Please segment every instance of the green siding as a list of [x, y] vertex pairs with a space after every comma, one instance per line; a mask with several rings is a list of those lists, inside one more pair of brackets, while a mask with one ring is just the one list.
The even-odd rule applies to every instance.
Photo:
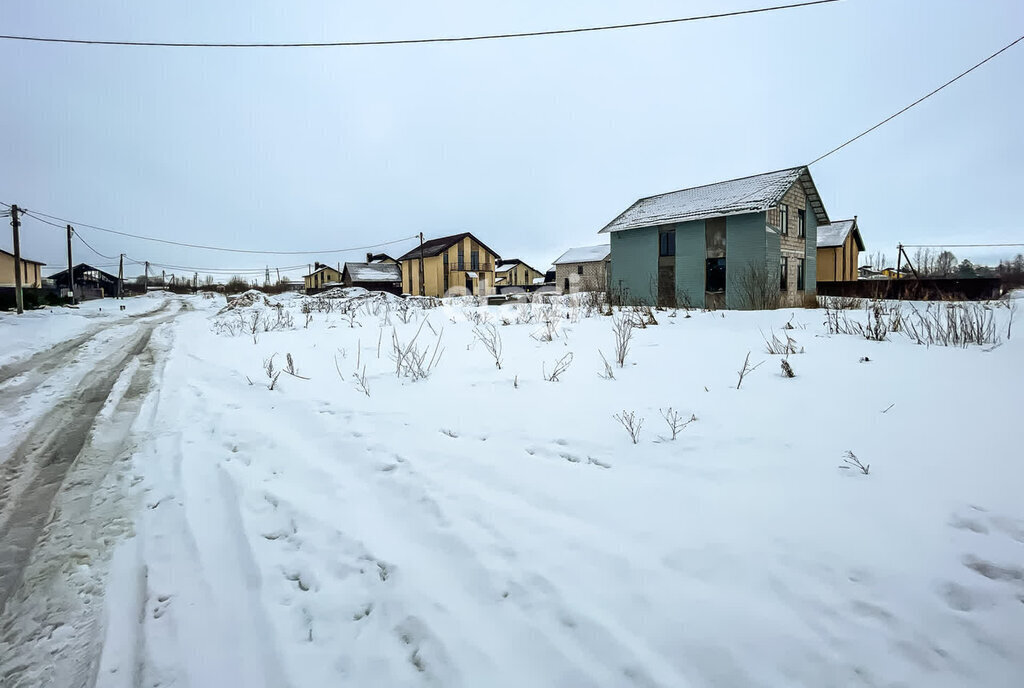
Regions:
[[765, 230], [766, 242], [766, 264], [770, 273], [775, 276], [775, 282], [779, 282], [781, 278], [780, 270], [781, 250], [781, 238], [776, 232], [769, 230]]
[[742, 298], [738, 288], [738, 283], [745, 271], [752, 265], [764, 265], [767, 243], [766, 218], [764, 213], [750, 213], [726, 217], [726, 308], [737, 309], [743, 307]]
[[657, 227], [647, 227], [610, 233], [611, 255], [610, 285], [613, 294], [621, 294], [624, 303], [640, 303], [654, 306], [656, 302], [659, 244], [659, 231]]
[[675, 274], [678, 305], [682, 305], [685, 297], [691, 306], [701, 308], [705, 305], [705, 266], [706, 251], [705, 222], [701, 220], [676, 224], [676, 251]]
[[805, 211], [805, 228], [806, 234], [805, 243], [805, 291], [811, 293], [816, 293], [816, 266], [817, 244], [816, 235], [817, 221], [813, 209], [808, 201]]

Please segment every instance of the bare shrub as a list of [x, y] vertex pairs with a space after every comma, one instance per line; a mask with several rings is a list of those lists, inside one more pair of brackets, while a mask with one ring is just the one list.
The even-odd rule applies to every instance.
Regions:
[[763, 364], [763, 361], [753, 366], [750, 366], [749, 361], [750, 352], [748, 352], [742, 367], [738, 372], [738, 383], [736, 388], [740, 389], [745, 376]]
[[668, 426], [671, 432], [671, 440], [675, 440], [680, 432], [691, 423], [697, 420], [696, 416], [692, 414], [690, 418], [686, 419], [670, 406], [668, 409], [658, 409]]
[[785, 377], [790, 378], [794, 378], [795, 374], [792, 368], [787, 359], [783, 359], [781, 362], [781, 367], [782, 373]]
[[263, 365], [265, 373], [270, 381], [268, 387], [269, 390], [274, 390], [279, 378], [283, 371], [275, 367], [274, 362], [274, 357], [278, 354], [274, 353], [269, 358], [264, 360]]
[[620, 314], [612, 318], [613, 326], [613, 330], [615, 337], [615, 353], [616, 361], [619, 367], [623, 367], [629, 350], [630, 344], [633, 334], [633, 320], [628, 315]]
[[633, 327], [640, 329], [644, 329], [649, 326], [658, 325], [656, 318], [652, 309], [649, 305], [640, 304], [629, 307], [623, 311], [630, 316]]
[[366, 376], [366, 369], [364, 365], [361, 371], [359, 371], [354, 375], [355, 385], [358, 390], [362, 392], [368, 397], [370, 397], [370, 391]]
[[502, 364], [502, 339], [496, 326], [492, 323], [488, 323], [474, 328], [474, 334], [481, 342], [493, 358], [497, 368], [501, 370]]
[[604, 356], [602, 351], [598, 350], [600, 355], [603, 363], [604, 369], [603, 373], [599, 372], [598, 375], [603, 379], [611, 380], [615, 379], [612, 367]]
[[398, 338], [397, 331], [393, 329], [391, 358], [396, 363], [396, 377], [408, 377], [415, 381], [427, 378], [439, 361], [444, 351], [441, 347], [443, 328], [438, 335], [432, 351], [429, 343], [421, 348], [416, 343], [423, 328], [423, 321], [409, 342], [403, 344]]
[[788, 332], [784, 332], [785, 340], [780, 339], [772, 330], [770, 339], [761, 332], [766, 344], [765, 350], [769, 354], [786, 356], [798, 353], [797, 344], [796, 340], [791, 337]]
[[862, 299], [854, 297], [842, 296], [819, 296], [818, 301], [820, 307], [833, 310], [854, 310], [862, 307]]
[[545, 381], [556, 382], [560, 381], [560, 377], [569, 367], [573, 359], [573, 353], [569, 352], [556, 361], [550, 374], [546, 372], [544, 364], [542, 362], [542, 375]]
[[[910, 315], [904, 321], [904, 333], [918, 344], [961, 347], [965, 348], [970, 345], [1000, 344], [1001, 340], [996, 326], [993, 308], [987, 304], [971, 303], [929, 303], [923, 312], [912, 305]], [[1009, 338], [1010, 330], [1008, 324], [1007, 334]]]
[[633, 444], [638, 444], [638, 440], [641, 428], [644, 422], [644, 418], [639, 418], [634, 411], [628, 411], [624, 410], [619, 414], [612, 415], [627, 431], [631, 439]]
[[751, 262], [742, 270], [736, 283], [740, 310], [775, 310], [781, 305], [782, 295], [780, 288], [779, 274], [774, 270], [769, 269], [765, 263]]
[[870, 464], [864, 465], [852, 451], [846, 451], [844, 455], [844, 465], [839, 466], [840, 468], [848, 470], [853, 469], [859, 470], [863, 475], [868, 475], [870, 470]]
[[550, 342], [554, 340], [558, 332], [559, 320], [559, 316], [552, 314], [544, 321], [543, 327], [532, 333], [531, 336], [539, 341]]

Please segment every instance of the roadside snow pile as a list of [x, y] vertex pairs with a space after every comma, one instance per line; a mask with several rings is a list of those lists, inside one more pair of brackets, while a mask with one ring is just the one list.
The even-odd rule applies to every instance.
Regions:
[[251, 289], [235, 297], [229, 299], [227, 304], [219, 310], [219, 315], [232, 310], [253, 308], [255, 306], [260, 306], [271, 307], [280, 305], [270, 301], [270, 300], [262, 291]]

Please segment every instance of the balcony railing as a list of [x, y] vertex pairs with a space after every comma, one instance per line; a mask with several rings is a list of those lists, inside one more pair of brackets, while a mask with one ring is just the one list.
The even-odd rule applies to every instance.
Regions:
[[449, 272], [453, 272], [458, 271], [463, 272], [467, 271], [482, 272], [493, 272], [495, 266], [490, 262], [480, 262], [474, 267], [472, 263], [468, 262], [463, 262], [459, 263], [449, 263], [448, 268]]

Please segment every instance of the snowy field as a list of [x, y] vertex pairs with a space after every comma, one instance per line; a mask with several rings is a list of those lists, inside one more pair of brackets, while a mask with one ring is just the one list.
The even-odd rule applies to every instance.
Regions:
[[[189, 686], [1007, 686], [1024, 685], [1024, 466], [1020, 430], [1024, 348], [1008, 302], [950, 311], [945, 304], [883, 304], [883, 309], [614, 313], [569, 296], [547, 304], [476, 306], [471, 300], [407, 301], [353, 290], [324, 297], [246, 295], [226, 308], [224, 298], [156, 296], [126, 301], [130, 314], [105, 301], [103, 311], [0, 316], [0, 404], [12, 384], [30, 398], [0, 457], [11, 465], [51, 397], [25, 388], [27, 348], [45, 350], [104, 321], [108, 338], [147, 335], [114, 376], [78, 459], [53, 497], [53, 511], [0, 618], [0, 683], [6, 685]], [[87, 368], [110, 358], [112, 347], [90, 340], [68, 365]], [[945, 346], [917, 341], [946, 337], [950, 319], [984, 343]], [[623, 366], [617, 362], [616, 327], [624, 334], [633, 322]], [[635, 441], [617, 417], [642, 421]], [[678, 413], [676, 437], [663, 416]], [[767, 353], [772, 339], [790, 355]], [[737, 381], [747, 353], [752, 371]]]

